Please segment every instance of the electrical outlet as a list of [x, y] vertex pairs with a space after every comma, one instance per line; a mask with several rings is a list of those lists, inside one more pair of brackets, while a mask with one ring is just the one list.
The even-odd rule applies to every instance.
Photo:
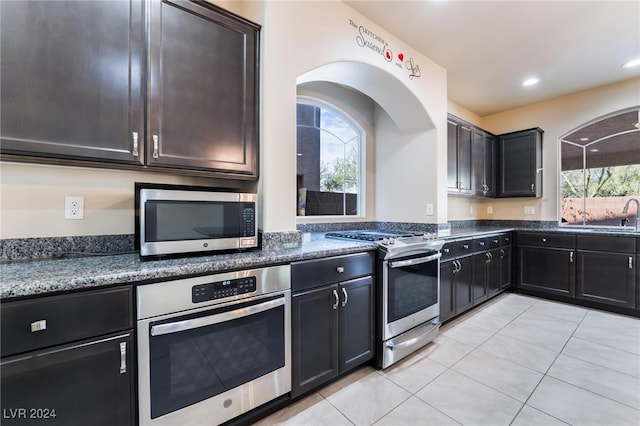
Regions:
[[432, 203], [427, 203], [426, 206], [426, 215], [431, 216], [433, 216], [434, 212], [434, 207]]
[[531, 215], [535, 214], [535, 208], [532, 206], [525, 206], [524, 209], [524, 214], [527, 215]]
[[493, 207], [491, 206], [487, 206], [487, 214], [493, 214]]
[[65, 196], [65, 219], [74, 220], [80, 220], [84, 219], [84, 197], [80, 196]]

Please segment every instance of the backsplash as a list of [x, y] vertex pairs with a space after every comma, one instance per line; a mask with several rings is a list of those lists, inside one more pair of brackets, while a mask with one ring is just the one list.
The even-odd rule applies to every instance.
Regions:
[[[483, 226], [505, 227], [523, 229], [553, 229], [557, 227], [557, 222], [553, 221], [488, 220], [466, 220], [462, 221], [453, 221], [443, 224], [433, 224], [398, 222], [358, 222], [299, 224], [296, 231], [276, 232], [266, 232], [261, 235], [262, 250], [279, 250], [299, 247], [302, 243], [302, 233], [319, 233], [332, 231], [372, 229], [389, 232], [406, 231], [418, 233], [434, 233], [439, 231], [458, 230]], [[113, 235], [60, 237], [4, 239], [0, 241], [0, 261], [4, 262], [9, 261], [54, 258], [77, 256], [106, 255], [134, 253], [134, 234], [129, 234]]]

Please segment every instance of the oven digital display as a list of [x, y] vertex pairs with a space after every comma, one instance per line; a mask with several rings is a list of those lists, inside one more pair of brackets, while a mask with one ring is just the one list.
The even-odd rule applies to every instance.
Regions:
[[256, 292], [256, 277], [247, 277], [245, 278], [241, 278], [197, 285], [192, 287], [192, 303], [198, 303], [223, 298], [235, 296], [241, 294]]

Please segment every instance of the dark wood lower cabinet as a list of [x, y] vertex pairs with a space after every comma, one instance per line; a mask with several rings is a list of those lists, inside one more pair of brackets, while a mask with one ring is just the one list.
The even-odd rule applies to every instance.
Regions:
[[314, 289], [292, 295], [292, 397], [299, 396], [325, 383], [341, 374], [373, 358], [374, 354], [374, 289], [372, 275], [362, 278]]
[[456, 260], [458, 263], [458, 269], [455, 275], [454, 285], [455, 297], [455, 304], [456, 314], [465, 311], [473, 306], [473, 295], [472, 291], [473, 275], [473, 256], [467, 256]]
[[541, 247], [519, 246], [519, 287], [525, 289], [565, 296], [575, 297], [575, 267], [574, 260], [575, 252], [570, 249], [562, 249]]
[[135, 423], [134, 365], [135, 351], [132, 327], [133, 323], [133, 307], [132, 288], [128, 286], [109, 289], [97, 290], [5, 302], [0, 306], [2, 351], [0, 362], [0, 395], [3, 425], [45, 424], [50, 425], [129, 425]]
[[513, 277], [512, 268], [512, 253], [511, 246], [504, 246], [499, 249], [500, 263], [500, 289], [503, 290], [510, 287], [512, 283], [512, 275]]
[[576, 297], [580, 299], [628, 308], [636, 308], [636, 287], [634, 254], [616, 253], [592, 251], [584, 251], [578, 250], [577, 255], [578, 260], [577, 264], [578, 270]]
[[455, 315], [455, 308], [454, 299], [455, 301], [454, 288], [455, 270], [457, 267], [453, 260], [450, 260], [440, 263], [440, 298], [439, 302], [440, 308], [440, 321], [443, 322], [451, 318]]
[[125, 334], [72, 344], [3, 359], [0, 366], [1, 374], [1, 397], [3, 412], [2, 425], [42, 424], [67, 426], [72, 425], [133, 425], [132, 413], [133, 384], [133, 340], [132, 333]]
[[338, 373], [338, 332], [337, 315], [332, 307], [335, 302], [334, 293], [337, 289], [338, 285], [332, 285], [292, 296], [292, 356], [293, 360], [292, 381], [292, 396], [300, 395], [311, 389], [336, 377]]

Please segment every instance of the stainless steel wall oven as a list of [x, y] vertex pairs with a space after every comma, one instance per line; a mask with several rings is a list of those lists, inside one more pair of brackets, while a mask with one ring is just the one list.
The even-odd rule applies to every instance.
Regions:
[[218, 424], [229, 420], [291, 391], [290, 358], [290, 267], [285, 265], [156, 283], [138, 287], [138, 303], [139, 419], [141, 425]]

